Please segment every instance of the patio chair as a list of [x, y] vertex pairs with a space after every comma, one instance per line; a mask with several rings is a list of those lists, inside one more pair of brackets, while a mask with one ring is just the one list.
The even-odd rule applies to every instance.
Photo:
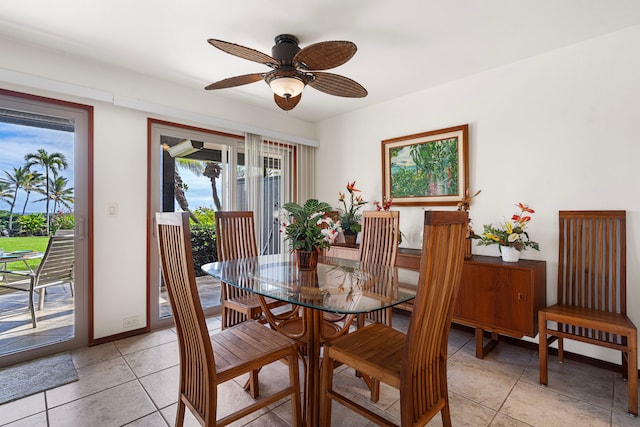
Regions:
[[[301, 412], [299, 381], [297, 343], [255, 321], [247, 321], [210, 336], [206, 324], [195, 280], [189, 230], [188, 213], [156, 213], [158, 244], [163, 275], [167, 288], [176, 326], [180, 357], [180, 375], [178, 405], [175, 426], [183, 426], [186, 407], [190, 410], [202, 426], [225, 426], [253, 412], [290, 396], [293, 425], [301, 425]], [[217, 385], [251, 372], [282, 359], [288, 359], [289, 373], [289, 385], [221, 419], [217, 419]]]
[[74, 288], [74, 235], [57, 235], [51, 237], [42, 260], [35, 271], [17, 271], [5, 270], [1, 271], [7, 279], [7, 283], [0, 283], [0, 288], [8, 288], [29, 293], [29, 307], [32, 319], [32, 327], [37, 328], [37, 322], [34, 304], [34, 294], [38, 292], [38, 309], [43, 310], [46, 288], [51, 286], [69, 284], [73, 296]]
[[468, 218], [468, 213], [459, 211], [426, 211], [425, 216], [424, 234], [419, 283], [407, 335], [386, 325], [373, 323], [325, 344], [321, 376], [321, 424], [328, 427], [331, 423], [332, 401], [336, 401], [379, 425], [394, 425], [391, 421], [355, 402], [334, 388], [334, 368], [338, 362], [400, 390], [400, 417], [402, 426], [423, 426], [440, 411], [443, 426], [451, 426], [447, 382], [447, 349], [448, 337], [463, 266]]

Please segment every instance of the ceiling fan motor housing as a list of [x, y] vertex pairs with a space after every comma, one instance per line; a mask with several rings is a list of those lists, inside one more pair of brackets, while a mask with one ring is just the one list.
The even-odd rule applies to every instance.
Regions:
[[272, 48], [272, 57], [280, 61], [281, 65], [287, 66], [291, 66], [293, 58], [300, 50], [298, 37], [288, 34], [282, 34], [275, 37], [275, 44]]

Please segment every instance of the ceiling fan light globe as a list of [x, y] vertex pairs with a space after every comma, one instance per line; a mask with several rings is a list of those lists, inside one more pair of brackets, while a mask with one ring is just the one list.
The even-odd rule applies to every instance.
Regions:
[[305, 83], [299, 79], [292, 77], [281, 77], [270, 80], [269, 85], [275, 94], [283, 98], [294, 97], [298, 96], [302, 91], [304, 89]]

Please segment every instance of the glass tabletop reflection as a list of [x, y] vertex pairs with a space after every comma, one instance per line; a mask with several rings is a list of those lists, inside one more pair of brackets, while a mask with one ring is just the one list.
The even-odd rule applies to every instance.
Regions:
[[418, 272], [406, 269], [359, 262], [336, 258], [321, 257], [316, 270], [299, 270], [293, 258], [290, 254], [277, 254], [218, 262], [202, 265], [202, 271], [224, 282], [263, 296], [324, 311], [346, 314], [358, 314], [394, 306], [413, 299], [418, 281]]

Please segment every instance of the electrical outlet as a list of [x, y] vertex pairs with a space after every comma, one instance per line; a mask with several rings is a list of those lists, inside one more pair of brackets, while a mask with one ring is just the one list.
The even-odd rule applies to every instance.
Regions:
[[135, 327], [140, 325], [140, 320], [139, 316], [132, 316], [123, 319], [123, 328], [130, 328]]

